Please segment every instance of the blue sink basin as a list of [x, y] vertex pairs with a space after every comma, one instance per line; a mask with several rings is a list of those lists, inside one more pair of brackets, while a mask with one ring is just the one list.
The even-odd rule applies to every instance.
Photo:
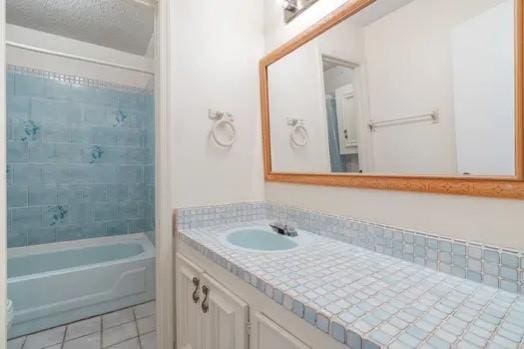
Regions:
[[226, 240], [229, 244], [246, 249], [260, 251], [281, 251], [293, 249], [299, 245], [290, 238], [280, 235], [268, 228], [252, 227], [248, 228], [246, 227], [233, 230], [226, 235]]

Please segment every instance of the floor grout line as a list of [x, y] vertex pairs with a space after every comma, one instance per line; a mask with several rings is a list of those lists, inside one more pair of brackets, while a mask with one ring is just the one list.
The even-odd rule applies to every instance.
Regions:
[[109, 349], [117, 345], [124, 343], [133, 339], [137, 339], [138, 343], [139, 341], [139, 336], [134, 336], [136, 337], [127, 338], [123, 340], [113, 344], [107, 347], [101, 348], [104, 349]]
[[137, 317], [136, 315], [135, 308], [132, 309], [134, 320], [135, 318], [135, 325], [137, 333], [139, 348], [142, 349], [144, 349], [143, 348], [140, 336], [140, 331], [138, 325]]
[[66, 326], [65, 327], [64, 332], [62, 340], [60, 347], [60, 349], [63, 349], [64, 348], [65, 338], [66, 340], [67, 331], [69, 327], [69, 325], [68, 325]]
[[23, 341], [21, 348], [22, 349], [24, 348], [28, 337], [26, 336]]
[[141, 317], [136, 317], [137, 320], [139, 320], [151, 317], [155, 315], [154, 312], [153, 314], [149, 314]]
[[[69, 340], [64, 340], [63, 342], [64, 344], [67, 343], [78, 340], [79, 339], [90, 336], [94, 334], [98, 334], [99, 332], [101, 335], [101, 332], [98, 331], [92, 332], [76, 337]], [[53, 346], [52, 344], [51, 346]]]
[[139, 334], [140, 337], [144, 336], [156, 331], [156, 328], [152, 330], [150, 330], [141, 334]]
[[100, 348], [102, 349], [103, 347], [103, 334], [104, 336], [103, 329], [103, 317], [101, 314], [100, 319]]
[[118, 327], [123, 325], [128, 324], [134, 321], [137, 321], [133, 319], [134, 320], [127, 320], [124, 322], [120, 323], [116, 325], [113, 325], [109, 327], [105, 328], [105, 330], [114, 329], [112, 328]]

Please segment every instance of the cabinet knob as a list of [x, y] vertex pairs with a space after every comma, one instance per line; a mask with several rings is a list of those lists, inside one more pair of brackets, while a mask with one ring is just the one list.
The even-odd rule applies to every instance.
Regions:
[[202, 305], [201, 305], [203, 313], [207, 313], [209, 309], [208, 301], [209, 289], [206, 285], [202, 286], [202, 291], [204, 295], [204, 300], [202, 301]]
[[195, 285], [195, 290], [193, 291], [192, 296], [193, 301], [195, 304], [198, 303], [198, 302], [200, 298], [198, 294], [199, 284], [200, 286], [200, 280], [196, 277], [195, 276], [192, 280], [194, 287]]

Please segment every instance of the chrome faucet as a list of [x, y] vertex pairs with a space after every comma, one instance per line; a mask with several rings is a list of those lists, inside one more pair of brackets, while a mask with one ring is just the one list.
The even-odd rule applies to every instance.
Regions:
[[296, 228], [280, 222], [270, 223], [269, 225], [273, 230], [279, 234], [291, 237], [296, 237], [298, 234]]

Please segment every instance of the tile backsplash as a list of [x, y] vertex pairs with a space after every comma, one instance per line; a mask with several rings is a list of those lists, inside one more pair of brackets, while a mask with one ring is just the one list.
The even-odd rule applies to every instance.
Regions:
[[36, 71], [10, 66], [7, 73], [7, 124], [8, 246], [13, 247], [110, 235], [149, 231], [153, 229], [154, 219], [154, 100], [151, 93], [132, 88], [128, 89], [81, 79], [65, 80], [57, 78], [57, 74]]
[[368, 249], [376, 252], [395, 257], [436, 270], [505, 290], [511, 292], [524, 294], [524, 252], [468, 241], [452, 239], [442, 235], [436, 235], [339, 216], [268, 202], [252, 202], [224, 205], [179, 209], [177, 215], [177, 226], [181, 229], [186, 229], [267, 219], [276, 220], [294, 225], [301, 229]]

